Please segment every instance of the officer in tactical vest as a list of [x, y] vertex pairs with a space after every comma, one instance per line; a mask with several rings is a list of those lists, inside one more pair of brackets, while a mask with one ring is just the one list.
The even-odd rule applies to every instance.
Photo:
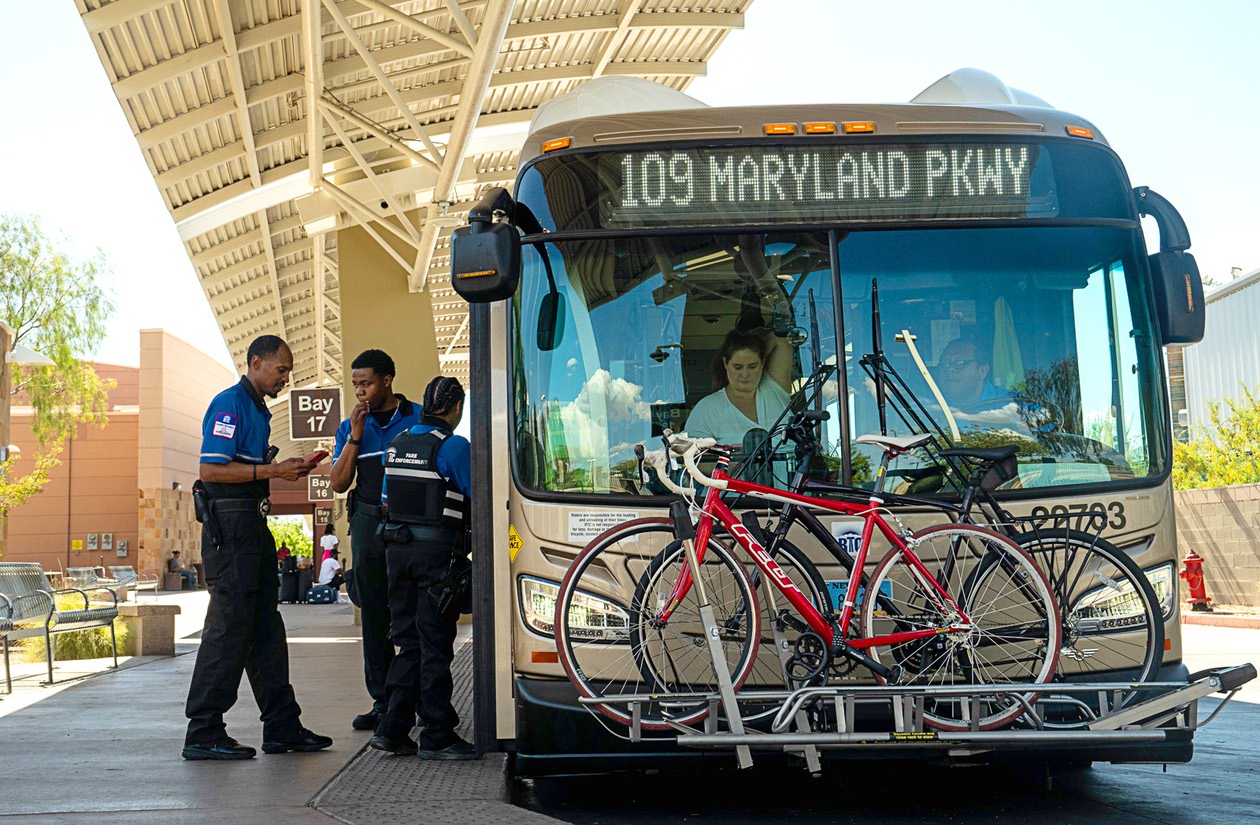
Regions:
[[[455, 733], [459, 718], [451, 703], [453, 683], [451, 672], [457, 621], [468, 588], [470, 569], [466, 539], [471, 477], [469, 441], [452, 432], [462, 418], [465, 394], [457, 378], [437, 377], [425, 388], [422, 422], [396, 438], [385, 452], [382, 500], [386, 507], [383, 535], [386, 551], [392, 640], [399, 649], [390, 666], [386, 681], [386, 707], [377, 724], [371, 747], [396, 754], [416, 754], [425, 759], [461, 760], [476, 758], [475, 748]], [[418, 714], [423, 725], [418, 745], [408, 736]]]

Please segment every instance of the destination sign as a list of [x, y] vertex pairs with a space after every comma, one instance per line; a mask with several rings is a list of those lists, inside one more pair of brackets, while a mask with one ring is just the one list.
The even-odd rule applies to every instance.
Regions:
[[1052, 172], [1038, 145], [993, 143], [904, 143], [856, 146], [761, 146], [673, 149], [604, 153], [598, 159], [598, 179], [607, 186], [611, 200], [600, 219], [606, 227], [627, 227], [724, 222], [748, 223], [805, 220], [859, 220], [1053, 217], [1058, 211]]

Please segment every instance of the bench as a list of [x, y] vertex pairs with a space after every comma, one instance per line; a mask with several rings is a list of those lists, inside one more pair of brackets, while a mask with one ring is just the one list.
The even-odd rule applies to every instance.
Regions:
[[81, 589], [87, 591], [103, 588], [111, 590], [125, 602], [129, 588], [115, 580], [104, 576], [104, 568], [84, 567], [72, 567], [67, 569], [62, 581], [63, 586]]
[[[3, 647], [7, 690], [12, 694], [12, 681], [10, 667], [9, 641], [44, 636], [48, 668], [48, 685], [53, 683], [54, 652], [52, 637], [59, 633], [106, 627], [110, 629], [115, 668], [117, 664], [117, 641], [112, 621], [119, 615], [117, 595], [112, 589], [99, 585], [90, 589], [94, 592], [108, 594], [108, 600], [93, 604], [86, 588], [74, 587], [50, 590], [44, 571], [38, 563], [0, 562], [0, 627], [8, 628], [0, 636]], [[74, 593], [82, 598], [83, 606], [70, 609], [57, 609], [55, 596]]]
[[160, 582], [156, 574], [139, 573], [130, 566], [110, 566], [108, 570], [112, 578], [122, 587], [129, 587], [137, 593], [137, 599], [140, 591], [145, 590], [151, 591], [156, 599]]

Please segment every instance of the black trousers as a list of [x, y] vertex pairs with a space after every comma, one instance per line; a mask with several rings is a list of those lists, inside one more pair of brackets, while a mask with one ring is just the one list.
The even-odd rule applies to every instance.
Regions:
[[256, 512], [221, 512], [217, 517], [223, 545], [215, 548], [205, 527], [202, 532], [202, 554], [210, 601], [186, 704], [188, 722], [186, 745], [215, 743], [227, 737], [223, 716], [236, 702], [242, 674], [246, 674], [262, 716], [264, 741], [282, 740], [298, 734], [300, 711], [290, 682], [286, 632], [277, 606], [276, 547], [264, 519]]
[[448, 573], [455, 550], [453, 544], [417, 541], [407, 544], [388, 543], [387, 550], [392, 636], [399, 650], [389, 670], [387, 681], [387, 704], [375, 732], [396, 741], [407, 737], [418, 714], [423, 725], [418, 745], [423, 749], [440, 749], [455, 742], [459, 718], [451, 702], [453, 683], [451, 670], [460, 604], [453, 604], [444, 614], [438, 611], [438, 598], [428, 590]]
[[378, 533], [380, 520], [357, 511], [349, 522], [352, 553], [350, 576], [354, 585], [347, 588], [353, 603], [360, 608], [365, 682], [367, 690], [377, 709], [384, 710], [387, 674], [395, 653], [394, 643], [390, 637], [390, 618], [386, 553], [384, 543]]

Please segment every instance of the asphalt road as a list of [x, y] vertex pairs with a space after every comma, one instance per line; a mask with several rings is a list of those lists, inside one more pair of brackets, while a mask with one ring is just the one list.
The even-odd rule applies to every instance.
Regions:
[[[1098, 763], [1089, 769], [1059, 772], [1050, 777], [1040, 768], [960, 767], [859, 762], [829, 768], [821, 778], [812, 778], [803, 770], [712, 770], [704, 772], [641, 774], [521, 781], [517, 782], [517, 804], [576, 825], [616, 825], [678, 823], [701, 825], [802, 825], [852, 823], [888, 825], [989, 822], [1032, 825], [1162, 823], [1217, 825], [1260, 821], [1260, 685], [1252, 683], [1209, 726], [1197, 732], [1195, 758], [1185, 765], [1117, 765]], [[1249, 661], [1260, 664], [1260, 631], [1186, 627], [1184, 633], [1190, 670]], [[1219, 703], [1213, 698], [1201, 702], [1200, 718], [1205, 718]]]

